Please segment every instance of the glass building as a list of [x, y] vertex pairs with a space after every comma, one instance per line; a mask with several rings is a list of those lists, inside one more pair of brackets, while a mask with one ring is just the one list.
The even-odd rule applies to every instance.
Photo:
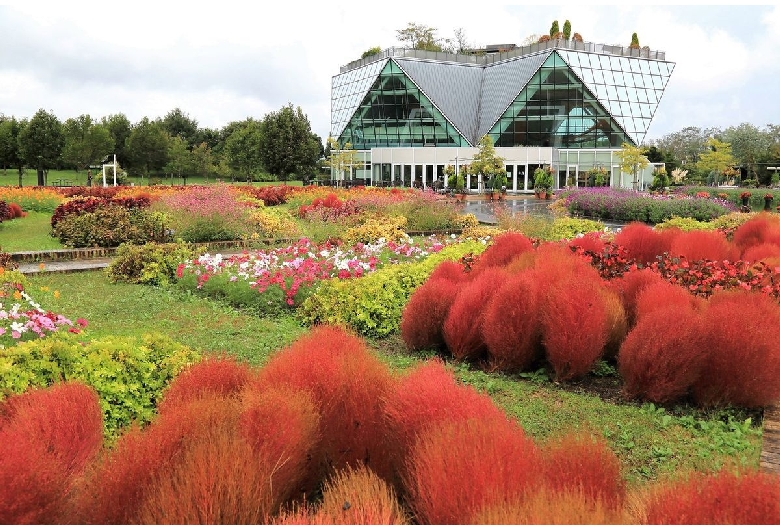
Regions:
[[[626, 142], [637, 146], [643, 141], [675, 65], [662, 52], [563, 40], [553, 40], [500, 53], [462, 55], [393, 48], [347, 65], [332, 80], [331, 105], [331, 136], [359, 151], [362, 162], [352, 174], [378, 185], [429, 186], [442, 179], [444, 166], [469, 164], [480, 138], [487, 134], [493, 139], [498, 155], [506, 159], [510, 188], [519, 191], [533, 190], [532, 171], [540, 165], [552, 165], [559, 177], [556, 187], [586, 184], [586, 172], [596, 167], [608, 168], [612, 187], [630, 186], [632, 176], [622, 175], [614, 153]], [[468, 187], [479, 189], [480, 177], [469, 176]], [[651, 179], [649, 169], [642, 181]]]

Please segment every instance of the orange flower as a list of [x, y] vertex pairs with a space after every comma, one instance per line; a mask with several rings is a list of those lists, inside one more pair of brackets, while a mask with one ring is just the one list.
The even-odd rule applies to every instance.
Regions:
[[17, 290], [15, 290], [13, 294], [13, 298], [18, 301], [21, 300], [22, 296], [21, 292]]
[[60, 292], [57, 290], [56, 289], [53, 293], [54, 298], [57, 299], [60, 297]]

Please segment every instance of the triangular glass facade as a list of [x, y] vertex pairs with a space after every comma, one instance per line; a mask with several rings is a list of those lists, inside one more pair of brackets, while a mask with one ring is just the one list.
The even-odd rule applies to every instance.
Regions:
[[468, 142], [462, 136], [431, 102], [420, 89], [399, 67], [393, 60], [389, 60], [374, 81], [340, 133], [336, 133], [340, 144], [350, 143], [353, 149], [370, 149], [374, 147], [415, 147], [434, 146], [445, 147], [468, 146]]
[[570, 66], [574, 72], [586, 85], [637, 144], [642, 143], [675, 65], [662, 61], [652, 61], [634, 57], [615, 56], [592, 54], [561, 49], [560, 55]]
[[372, 85], [387, 61], [386, 59], [368, 64], [333, 77], [331, 92], [331, 135], [338, 137], [342, 132], [366, 93]]
[[567, 148], [619, 148], [623, 142], [635, 143], [621, 127], [621, 123], [613, 117], [556, 51], [550, 54], [519, 94], [495, 123], [489, 133], [497, 147], [532, 146]]

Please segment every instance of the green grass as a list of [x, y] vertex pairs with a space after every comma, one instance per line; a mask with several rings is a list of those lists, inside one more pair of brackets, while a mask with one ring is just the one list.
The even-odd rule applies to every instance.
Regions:
[[34, 212], [29, 212], [27, 216], [0, 223], [0, 249], [5, 252], [11, 252], [37, 250], [48, 250], [65, 248], [60, 242], [49, 235], [51, 215], [46, 213]]
[[[625, 477], [635, 484], [687, 470], [713, 470], [733, 461], [757, 469], [761, 446], [761, 429], [750, 422], [747, 411], [727, 410], [706, 412], [682, 408], [670, 412], [650, 405], [615, 404], [576, 390], [563, 389], [538, 374], [528, 374], [524, 377], [511, 377], [472, 370], [464, 365], [453, 365], [455, 376], [462, 382], [485, 392], [539, 442], [575, 429], [604, 437], [623, 463]], [[186, 345], [207, 352], [225, 352], [260, 367], [276, 351], [292, 342], [306, 330], [291, 318], [263, 319], [238, 312], [223, 304], [179, 291], [129, 284], [111, 284], [102, 271], [84, 273], [29, 275], [29, 292], [44, 308], [59, 312], [73, 319], [83, 317], [89, 321], [88, 334], [92, 336], [139, 334], [150, 331], [161, 332]], [[395, 372], [402, 373], [434, 353], [409, 354], [398, 336], [368, 343]]]

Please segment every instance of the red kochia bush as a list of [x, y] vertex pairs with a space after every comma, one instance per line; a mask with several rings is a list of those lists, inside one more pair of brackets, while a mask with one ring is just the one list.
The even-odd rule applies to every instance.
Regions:
[[702, 260], [722, 261], [727, 260], [732, 262], [738, 260], [740, 256], [739, 249], [726, 239], [726, 235], [719, 231], [705, 230], [692, 230], [694, 231], [682, 232], [674, 238], [670, 250], [670, 255], [675, 256], [682, 256], [691, 261]]
[[332, 326], [322, 326], [315, 328], [287, 348], [280, 351], [259, 373], [256, 380], [248, 386], [250, 390], [260, 390], [270, 387], [285, 386], [310, 392], [319, 408], [321, 416], [321, 436], [325, 458], [328, 464], [336, 469], [343, 469], [348, 465], [365, 463], [382, 478], [390, 475], [390, 467], [385, 440], [385, 427], [381, 415], [381, 402], [395, 383], [386, 365], [370, 353], [362, 340], [340, 328]]
[[480, 330], [483, 317], [483, 309], [495, 293], [497, 288], [507, 281], [509, 274], [500, 268], [491, 268], [485, 270], [457, 293], [443, 326], [443, 335], [448, 349], [455, 359], [462, 361], [475, 361], [483, 359], [487, 352]]
[[564, 381], [575, 379], [585, 375], [602, 355], [610, 332], [610, 325], [605, 300], [601, 295], [600, 290], [605, 288], [598, 283], [584, 282], [579, 278], [573, 277], [548, 286], [543, 299], [541, 309], [541, 321], [542, 339], [548, 360], [554, 369], [556, 379]]
[[533, 244], [529, 238], [521, 233], [513, 232], [506, 232], [495, 237], [493, 242], [480, 256], [479, 261], [472, 271], [472, 274], [479, 273], [491, 267], [504, 267], [520, 254], [533, 250]]
[[432, 272], [427, 281], [431, 281], [441, 279], [445, 279], [457, 283], [468, 281], [470, 278], [470, 274], [465, 272], [463, 265], [457, 262], [449, 260], [446, 260], [437, 265]]
[[780, 245], [780, 220], [777, 216], [762, 212], [738, 227], [734, 232], [732, 240], [735, 246], [738, 247], [743, 254], [749, 248], [765, 243], [769, 243]]
[[621, 476], [621, 468], [619, 460], [602, 439], [596, 440], [573, 433], [549, 443], [543, 448], [543, 473], [544, 481], [548, 489], [559, 492], [581, 492], [585, 498], [593, 502], [600, 502], [612, 509], [616, 509], [622, 504], [625, 494], [625, 483]]
[[618, 357], [618, 369], [623, 379], [623, 392], [631, 398], [647, 399], [657, 403], [668, 403], [676, 401], [684, 397], [699, 379], [708, 355], [708, 345], [704, 338], [704, 325], [703, 316], [692, 308], [684, 305], [675, 307], [673, 313], [676, 324], [670, 325], [670, 313], [663, 311], [653, 312], [641, 317], [623, 342]]
[[484, 342], [488, 350], [488, 365], [495, 370], [520, 372], [531, 366], [541, 353], [541, 340], [539, 316], [540, 296], [538, 285], [532, 271], [518, 273], [512, 277], [503, 285], [498, 287], [495, 294], [484, 309], [481, 331]]
[[768, 258], [780, 258], [780, 246], [774, 243], [761, 243], [745, 249], [742, 255], [742, 259], [747, 262], [753, 262], [767, 259]]
[[418, 435], [426, 428], [432, 428], [442, 422], [482, 418], [504, 419], [505, 415], [486, 394], [481, 394], [470, 386], [458, 384], [451, 373], [440, 360], [434, 359], [419, 366], [403, 377], [386, 397], [383, 410], [390, 437], [388, 447], [397, 466], [403, 466]]
[[758, 407], [770, 405], [780, 399], [780, 344], [777, 340], [777, 331], [780, 327], [780, 308], [776, 301], [761, 293], [742, 291], [718, 292], [710, 298], [707, 312], [705, 333], [709, 355], [700, 379], [694, 386], [694, 397], [699, 404], [708, 406], [731, 405], [746, 407]]
[[178, 408], [191, 401], [210, 395], [229, 397], [237, 395], [252, 376], [249, 366], [231, 359], [221, 359], [213, 358], [203, 360], [187, 368], [173, 379], [168, 387], [164, 392], [162, 400], [158, 406], [158, 412], [165, 413]]
[[690, 291], [680, 286], [661, 281], [648, 284], [637, 294], [635, 308], [637, 322], [641, 320], [644, 316], [656, 311], [661, 311], [668, 317], [680, 308], [690, 308], [702, 311], [707, 302], [703, 298], [692, 295]]
[[639, 263], [651, 263], [657, 260], [657, 256], [670, 251], [672, 241], [681, 231], [672, 229], [660, 231], [655, 230], [641, 222], [632, 222], [623, 228], [615, 237], [613, 241], [615, 245], [623, 246], [626, 250], [629, 258], [636, 260]]
[[682, 525], [714, 525], [718, 524], [739, 525], [765, 525], [780, 524], [780, 478], [776, 475], [754, 471], [742, 471], [738, 476], [729, 471], [723, 471], [713, 476], [695, 475], [685, 481], [666, 484], [656, 489], [648, 497], [644, 506], [645, 518], [641, 524]]
[[405, 481], [412, 510], [420, 524], [467, 524], [483, 508], [523, 496], [540, 484], [540, 456], [537, 448], [516, 423], [505, 419], [487, 418], [444, 422], [423, 431], [417, 440], [408, 461], [409, 473]]
[[444, 345], [443, 328], [444, 322], [460, 288], [458, 284], [443, 278], [428, 280], [413, 292], [403, 311], [400, 326], [401, 336], [407, 348], [412, 351], [426, 349], [439, 349]]
[[569, 241], [569, 248], [575, 249], [578, 247], [587, 252], [592, 252], [596, 254], [601, 254], [604, 252], [606, 245], [602, 232], [590, 232]]
[[619, 293], [625, 309], [629, 327], [632, 327], [635, 323], [637, 314], [636, 307], [636, 301], [639, 294], [643, 289], [652, 284], [662, 283], [666, 283], [664, 279], [658, 273], [648, 269], [631, 270], [621, 277], [610, 280], [611, 287]]
[[81, 383], [60, 383], [48, 389], [34, 390], [9, 398], [0, 405], [0, 508], [0, 521], [4, 524], [55, 524], [64, 522], [67, 497], [72, 487], [72, 481], [98, 452], [102, 443], [102, 415], [97, 395], [93, 389]]

